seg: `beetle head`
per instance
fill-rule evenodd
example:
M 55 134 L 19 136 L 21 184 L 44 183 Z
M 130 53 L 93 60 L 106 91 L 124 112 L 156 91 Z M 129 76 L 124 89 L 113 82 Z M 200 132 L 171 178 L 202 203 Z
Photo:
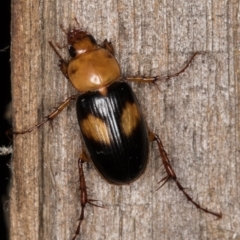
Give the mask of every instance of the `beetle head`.
M 74 28 L 69 31 L 67 35 L 68 37 L 68 48 L 70 56 L 73 58 L 85 52 L 93 50 L 98 48 L 97 42 L 96 41 L 93 36 L 89 34 L 85 31 L 83 31 L 79 29 Z

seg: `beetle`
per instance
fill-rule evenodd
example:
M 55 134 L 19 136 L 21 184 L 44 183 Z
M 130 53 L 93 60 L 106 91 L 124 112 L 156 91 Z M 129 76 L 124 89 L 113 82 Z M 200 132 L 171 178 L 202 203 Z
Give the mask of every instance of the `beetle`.
M 160 188 L 171 179 L 175 182 L 178 188 L 195 207 L 218 218 L 222 218 L 222 213 L 215 212 L 203 207 L 192 199 L 180 183 L 172 166 L 159 136 L 151 131 L 147 126 L 138 101 L 136 96 L 128 83 L 130 81 L 140 83 L 155 83 L 162 80 L 167 80 L 184 72 L 193 60 L 200 52 L 195 52 L 190 58 L 182 69 L 176 73 L 167 76 L 141 77 L 122 77 L 120 67 L 114 55 L 114 49 L 111 43 L 105 39 L 102 44 L 99 45 L 91 34 L 79 28 L 73 28 L 67 31 L 62 28 L 67 35 L 68 51 L 71 58 L 69 61 L 65 61 L 53 43 L 49 41 L 50 45 L 59 58 L 59 64 L 60 70 L 78 92 L 79 93 L 69 97 L 63 102 L 52 112 L 43 119 L 43 121 L 28 129 L 23 131 L 12 131 L 14 135 L 24 134 L 37 129 L 45 123 L 54 119 L 68 106 L 71 101 L 77 101 L 76 106 L 77 116 L 81 134 L 85 145 L 78 160 L 79 177 L 80 187 L 80 199 L 81 209 L 78 226 L 72 239 L 73 240 L 80 234 L 80 230 L 81 224 L 84 219 L 84 212 L 87 204 L 99 207 L 94 200 L 89 198 L 83 168 L 83 163 L 91 161 L 102 178 L 111 184 L 122 185 L 132 183 L 144 173 L 148 162 L 149 142 L 156 142 L 158 146 L 159 152 L 167 175 L 159 182 Z

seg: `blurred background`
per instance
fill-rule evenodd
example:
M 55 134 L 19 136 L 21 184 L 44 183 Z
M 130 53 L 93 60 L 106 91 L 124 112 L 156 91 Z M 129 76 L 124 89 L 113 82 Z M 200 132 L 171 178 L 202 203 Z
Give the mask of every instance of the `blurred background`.
M 11 117 L 10 104 L 11 98 L 10 75 L 10 14 L 11 0 L 1 0 L 0 3 L 0 41 L 0 67 L 1 71 L 0 92 L 0 122 L 0 147 L 7 147 L 11 146 L 11 142 L 7 137 L 5 133 L 11 126 Z M 8 202 L 9 198 L 10 170 L 9 166 L 11 157 L 11 155 L 5 156 L 1 155 L 0 158 L 0 240 L 8 240 L 8 224 L 9 206 Z

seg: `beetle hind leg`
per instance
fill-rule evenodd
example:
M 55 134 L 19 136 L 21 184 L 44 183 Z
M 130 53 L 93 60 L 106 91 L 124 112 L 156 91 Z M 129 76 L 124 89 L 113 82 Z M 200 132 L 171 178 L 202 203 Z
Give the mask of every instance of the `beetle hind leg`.
M 88 195 L 86 183 L 83 169 L 83 165 L 84 163 L 89 161 L 89 159 L 86 154 L 87 153 L 83 152 L 78 160 L 79 175 L 80 189 L 80 195 L 81 209 L 80 216 L 78 220 L 79 221 L 78 224 L 74 237 L 71 239 L 73 240 L 77 239 L 76 238 L 80 233 L 80 231 L 81 225 L 84 219 L 85 208 L 87 204 L 97 207 L 103 207 L 94 203 L 98 200 L 90 199 L 89 200 Z
M 149 141 L 156 141 L 158 145 L 159 150 L 162 160 L 167 176 L 162 179 L 159 183 L 159 184 L 162 183 L 158 189 L 162 187 L 168 180 L 172 179 L 176 184 L 179 190 L 184 194 L 188 201 L 189 201 L 197 208 L 205 212 L 213 215 L 217 217 L 218 219 L 222 217 L 222 213 L 221 212 L 219 213 L 211 211 L 206 208 L 203 207 L 192 199 L 189 194 L 185 191 L 185 189 L 178 180 L 174 170 L 170 162 L 167 154 L 164 148 L 161 140 L 158 135 L 149 131 Z

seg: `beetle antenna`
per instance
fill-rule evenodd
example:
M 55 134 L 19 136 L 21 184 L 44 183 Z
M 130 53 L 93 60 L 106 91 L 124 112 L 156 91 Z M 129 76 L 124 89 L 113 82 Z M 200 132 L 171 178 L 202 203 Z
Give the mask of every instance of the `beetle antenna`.
M 75 15 L 74 19 L 79 29 L 80 29 L 80 24 Z
M 62 24 L 60 24 L 60 27 L 64 33 L 68 36 L 68 31 L 64 28 Z

